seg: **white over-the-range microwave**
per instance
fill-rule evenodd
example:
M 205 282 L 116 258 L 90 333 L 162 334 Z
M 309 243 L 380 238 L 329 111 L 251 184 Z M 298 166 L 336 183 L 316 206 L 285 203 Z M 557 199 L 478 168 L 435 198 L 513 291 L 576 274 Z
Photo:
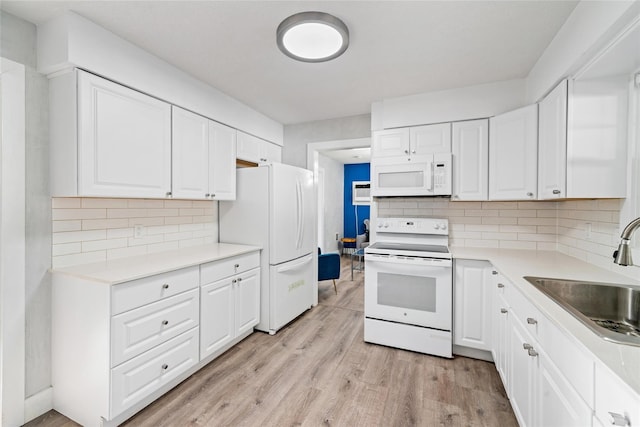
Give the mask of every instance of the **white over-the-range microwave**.
M 451 195 L 452 168 L 451 170 L 452 157 L 451 153 L 418 154 L 410 157 L 391 157 L 372 159 L 371 164 L 371 195 L 376 197 L 395 196 L 442 196 Z

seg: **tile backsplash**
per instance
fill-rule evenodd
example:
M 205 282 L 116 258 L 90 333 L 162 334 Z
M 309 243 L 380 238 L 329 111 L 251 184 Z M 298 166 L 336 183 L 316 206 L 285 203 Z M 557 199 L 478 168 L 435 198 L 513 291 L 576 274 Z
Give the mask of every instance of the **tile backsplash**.
M 621 230 L 620 211 L 624 201 L 620 199 L 576 200 L 549 202 L 542 201 L 520 202 L 452 202 L 444 198 L 377 198 L 377 216 L 382 217 L 401 216 L 412 217 L 437 217 L 448 218 L 450 226 L 450 245 L 461 247 L 476 247 L 555 250 L 615 272 L 636 279 L 640 279 L 640 268 L 636 266 L 628 267 L 618 266 L 612 262 L 612 253 L 617 247 Z
M 52 205 L 52 264 L 54 268 L 88 263 L 211 243 L 218 241 L 218 202 L 212 201 L 145 199 L 69 198 L 52 198 Z

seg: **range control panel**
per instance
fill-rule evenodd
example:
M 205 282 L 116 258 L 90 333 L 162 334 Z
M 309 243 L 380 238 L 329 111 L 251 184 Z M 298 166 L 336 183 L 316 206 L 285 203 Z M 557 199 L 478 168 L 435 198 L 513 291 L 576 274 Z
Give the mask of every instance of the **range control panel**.
M 448 219 L 438 218 L 378 218 L 376 222 L 376 231 L 380 233 L 396 233 L 448 235 L 449 231 L 448 223 Z

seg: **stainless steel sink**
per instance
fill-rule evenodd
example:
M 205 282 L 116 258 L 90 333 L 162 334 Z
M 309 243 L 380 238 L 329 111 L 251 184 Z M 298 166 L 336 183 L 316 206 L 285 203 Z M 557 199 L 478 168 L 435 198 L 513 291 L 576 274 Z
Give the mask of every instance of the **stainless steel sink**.
M 640 346 L 640 287 L 635 287 L 604 283 L 525 276 L 524 278 L 605 340 L 630 345 Z

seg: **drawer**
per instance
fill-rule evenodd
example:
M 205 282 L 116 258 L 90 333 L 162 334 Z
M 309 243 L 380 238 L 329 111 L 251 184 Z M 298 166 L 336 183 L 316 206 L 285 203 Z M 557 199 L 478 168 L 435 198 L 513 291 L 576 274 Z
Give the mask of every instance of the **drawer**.
M 517 289 L 512 285 L 508 291 L 508 300 L 513 312 L 514 316 L 518 318 L 522 323 L 527 331 L 536 339 L 540 340 L 541 323 L 547 322 L 547 320 L 535 306 Z
M 204 264 L 200 266 L 200 284 L 203 285 L 215 282 L 226 277 L 239 273 L 241 273 L 260 266 L 260 251 L 254 252 Z
M 111 313 L 114 315 L 178 294 L 197 287 L 199 283 L 199 270 L 197 266 L 186 268 L 152 276 L 112 286 L 112 302 Z
M 124 411 L 174 379 L 198 363 L 199 329 L 196 327 L 111 370 L 111 420 Z
M 635 393 L 614 374 L 606 368 L 598 363 L 595 369 L 595 415 L 603 425 L 613 425 L 611 413 L 617 414 L 626 419 L 629 426 L 640 426 L 640 397 Z
M 199 289 L 195 289 L 112 317 L 111 322 L 111 367 L 116 366 L 198 325 L 199 321 Z

